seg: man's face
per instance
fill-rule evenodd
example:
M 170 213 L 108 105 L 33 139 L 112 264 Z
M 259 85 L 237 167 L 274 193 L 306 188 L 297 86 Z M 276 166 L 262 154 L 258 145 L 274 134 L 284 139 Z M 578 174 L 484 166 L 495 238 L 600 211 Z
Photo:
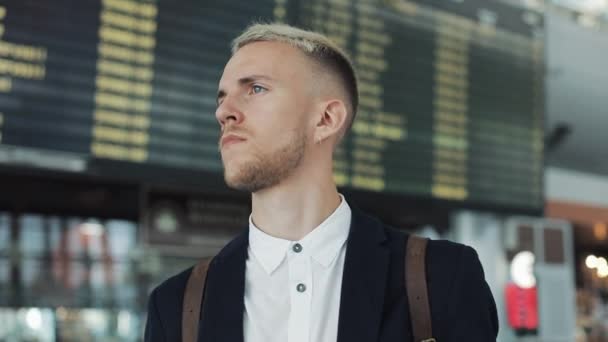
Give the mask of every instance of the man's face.
M 224 175 L 227 186 L 252 193 L 278 184 L 300 166 L 307 148 L 311 115 L 314 105 L 311 70 L 312 64 L 303 53 L 287 44 L 276 42 L 254 42 L 243 47 L 228 61 L 219 84 L 217 117 L 222 130 L 219 146 L 224 167 Z

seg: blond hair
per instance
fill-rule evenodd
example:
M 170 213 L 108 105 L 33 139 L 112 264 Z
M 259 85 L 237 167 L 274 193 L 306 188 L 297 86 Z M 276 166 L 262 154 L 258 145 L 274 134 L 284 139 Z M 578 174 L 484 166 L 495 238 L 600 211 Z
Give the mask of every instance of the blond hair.
M 297 28 L 289 25 L 276 23 L 268 24 L 255 23 L 246 28 L 243 33 L 234 39 L 231 46 L 232 54 L 235 54 L 239 49 L 248 44 L 261 41 L 271 41 L 287 43 L 303 52 L 319 65 L 333 73 L 340 81 L 348 97 L 349 116 L 345 133 L 349 131 L 356 115 L 359 100 L 357 79 L 354 67 L 348 55 L 337 45 L 327 37 L 322 34 Z

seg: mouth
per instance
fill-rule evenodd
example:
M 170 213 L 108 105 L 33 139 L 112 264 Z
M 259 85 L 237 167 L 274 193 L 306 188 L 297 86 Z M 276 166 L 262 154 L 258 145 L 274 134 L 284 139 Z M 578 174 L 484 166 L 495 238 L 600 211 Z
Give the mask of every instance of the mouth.
M 225 148 L 225 147 L 245 141 L 245 139 L 237 136 L 235 135 L 230 134 L 221 138 L 220 144 L 221 148 Z

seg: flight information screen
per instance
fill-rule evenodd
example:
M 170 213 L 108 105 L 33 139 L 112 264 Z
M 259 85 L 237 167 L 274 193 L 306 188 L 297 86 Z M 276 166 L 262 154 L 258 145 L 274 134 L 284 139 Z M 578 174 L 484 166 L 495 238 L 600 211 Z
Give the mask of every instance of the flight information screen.
M 219 128 L 214 115 L 218 80 L 229 56 L 229 42 L 252 21 L 280 21 L 325 33 L 349 52 L 355 64 L 360 82 L 360 107 L 351 133 L 336 152 L 334 177 L 338 185 L 352 189 L 513 208 L 540 209 L 543 205 L 542 169 L 543 165 L 544 60 L 542 15 L 497 1 L 393 0 L 285 0 L 265 1 L 208 0 L 150 1 L 122 0 L 5 0 L 0 3 L 0 165 L 56 169 L 109 176 L 131 174 L 135 181 L 144 174 L 154 174 L 159 183 L 173 176 L 170 171 L 221 174 L 222 168 L 217 146 Z M 199 177 L 180 177 L 179 183 L 205 185 Z M 104 169 L 104 162 L 112 162 L 112 168 Z

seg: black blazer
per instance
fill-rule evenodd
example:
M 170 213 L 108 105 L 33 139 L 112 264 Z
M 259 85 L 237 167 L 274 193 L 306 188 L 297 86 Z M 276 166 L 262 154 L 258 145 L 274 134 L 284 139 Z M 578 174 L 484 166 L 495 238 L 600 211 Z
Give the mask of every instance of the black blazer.
M 352 207 L 352 222 L 347 245 L 343 275 L 337 342 L 394 342 L 413 341 L 412 332 L 404 284 L 404 257 L 407 235 L 388 226 Z M 432 317 L 433 333 L 438 342 L 487 342 L 496 340 L 498 325 L 496 306 L 490 290 L 484 278 L 484 273 L 476 252 L 470 247 L 451 242 L 439 241 L 429 241 L 426 260 L 429 295 Z M 198 342 L 243 342 L 243 324 L 245 267 L 248 244 L 248 231 L 245 231 L 223 248 L 210 265 L 204 299 L 204 316 L 200 321 Z M 182 301 L 187 280 L 192 268 L 165 281 L 152 291 L 149 300 L 145 342 L 181 342 Z

